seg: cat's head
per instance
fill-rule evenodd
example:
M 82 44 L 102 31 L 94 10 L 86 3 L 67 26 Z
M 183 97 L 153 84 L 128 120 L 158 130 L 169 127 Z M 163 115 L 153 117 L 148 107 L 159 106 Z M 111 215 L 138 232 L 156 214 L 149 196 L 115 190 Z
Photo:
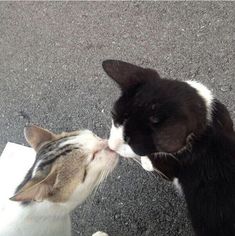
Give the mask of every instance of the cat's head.
M 185 148 L 190 137 L 200 135 L 205 129 L 208 122 L 211 118 L 211 113 L 213 97 L 210 91 L 203 85 L 194 81 L 183 82 L 174 80 L 162 79 L 155 70 L 143 68 L 126 62 L 111 60 L 103 61 L 103 67 L 107 74 L 118 84 L 121 89 L 121 95 L 114 105 L 112 112 L 113 124 L 111 130 L 109 141 L 109 147 L 125 157 L 145 156 L 154 153 L 176 153 Z
M 27 141 L 36 151 L 36 161 L 17 190 L 15 196 L 10 200 L 26 202 L 47 200 L 47 201 L 59 203 L 71 202 L 75 206 L 85 200 L 89 194 L 114 168 L 118 160 L 116 154 L 108 148 L 107 140 L 103 140 L 90 131 L 86 130 L 59 134 L 55 134 L 49 131 L 33 125 L 32 125 L 25 128 L 24 132 Z

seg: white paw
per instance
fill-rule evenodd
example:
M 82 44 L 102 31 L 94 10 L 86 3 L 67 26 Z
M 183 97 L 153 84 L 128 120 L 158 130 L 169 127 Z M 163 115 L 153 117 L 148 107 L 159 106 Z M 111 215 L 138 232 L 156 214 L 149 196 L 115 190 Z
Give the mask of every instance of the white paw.
M 95 233 L 91 236 L 107 236 L 109 235 L 103 232 L 99 231 Z
M 154 171 L 154 168 L 150 160 L 147 156 L 141 156 L 141 164 L 143 168 L 147 171 Z

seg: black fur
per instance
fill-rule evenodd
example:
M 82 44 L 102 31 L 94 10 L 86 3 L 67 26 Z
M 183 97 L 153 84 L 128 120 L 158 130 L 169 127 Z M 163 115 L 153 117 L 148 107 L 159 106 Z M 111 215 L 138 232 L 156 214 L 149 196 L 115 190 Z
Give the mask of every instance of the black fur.
M 197 91 L 186 83 L 178 81 L 161 79 L 155 70 L 145 69 L 125 62 L 109 60 L 102 63 L 103 67 L 109 76 L 118 83 L 122 91 L 122 95 L 115 103 L 112 114 L 115 125 L 124 125 L 124 130 L 125 140 L 139 156 L 148 155 L 155 167 L 171 180 L 176 177 L 178 178 L 183 190 L 187 204 L 190 217 L 197 236 L 231 236 L 235 235 L 235 135 L 231 118 L 225 106 L 218 101 L 214 99 L 212 112 L 210 120 L 208 120 L 208 111 L 204 100 L 198 95 Z M 165 154 L 160 156 L 160 152 Z

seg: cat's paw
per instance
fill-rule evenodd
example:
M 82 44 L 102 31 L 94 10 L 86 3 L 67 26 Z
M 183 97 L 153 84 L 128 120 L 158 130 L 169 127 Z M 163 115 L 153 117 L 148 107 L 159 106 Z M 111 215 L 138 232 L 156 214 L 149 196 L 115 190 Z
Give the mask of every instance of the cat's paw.
M 100 231 L 97 232 L 92 235 L 93 236 L 108 236 L 108 234 Z

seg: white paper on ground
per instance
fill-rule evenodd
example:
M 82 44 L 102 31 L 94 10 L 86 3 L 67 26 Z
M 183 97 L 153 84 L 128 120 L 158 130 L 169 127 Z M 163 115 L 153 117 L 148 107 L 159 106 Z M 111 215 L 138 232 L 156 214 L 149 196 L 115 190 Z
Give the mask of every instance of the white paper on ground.
M 1 156 L 0 157 L 0 204 L 14 195 L 15 190 L 17 186 L 21 183 L 25 176 L 27 172 L 33 164 L 35 159 L 36 155 L 35 151 L 32 148 L 17 144 L 9 142 L 8 142 L 3 151 Z

